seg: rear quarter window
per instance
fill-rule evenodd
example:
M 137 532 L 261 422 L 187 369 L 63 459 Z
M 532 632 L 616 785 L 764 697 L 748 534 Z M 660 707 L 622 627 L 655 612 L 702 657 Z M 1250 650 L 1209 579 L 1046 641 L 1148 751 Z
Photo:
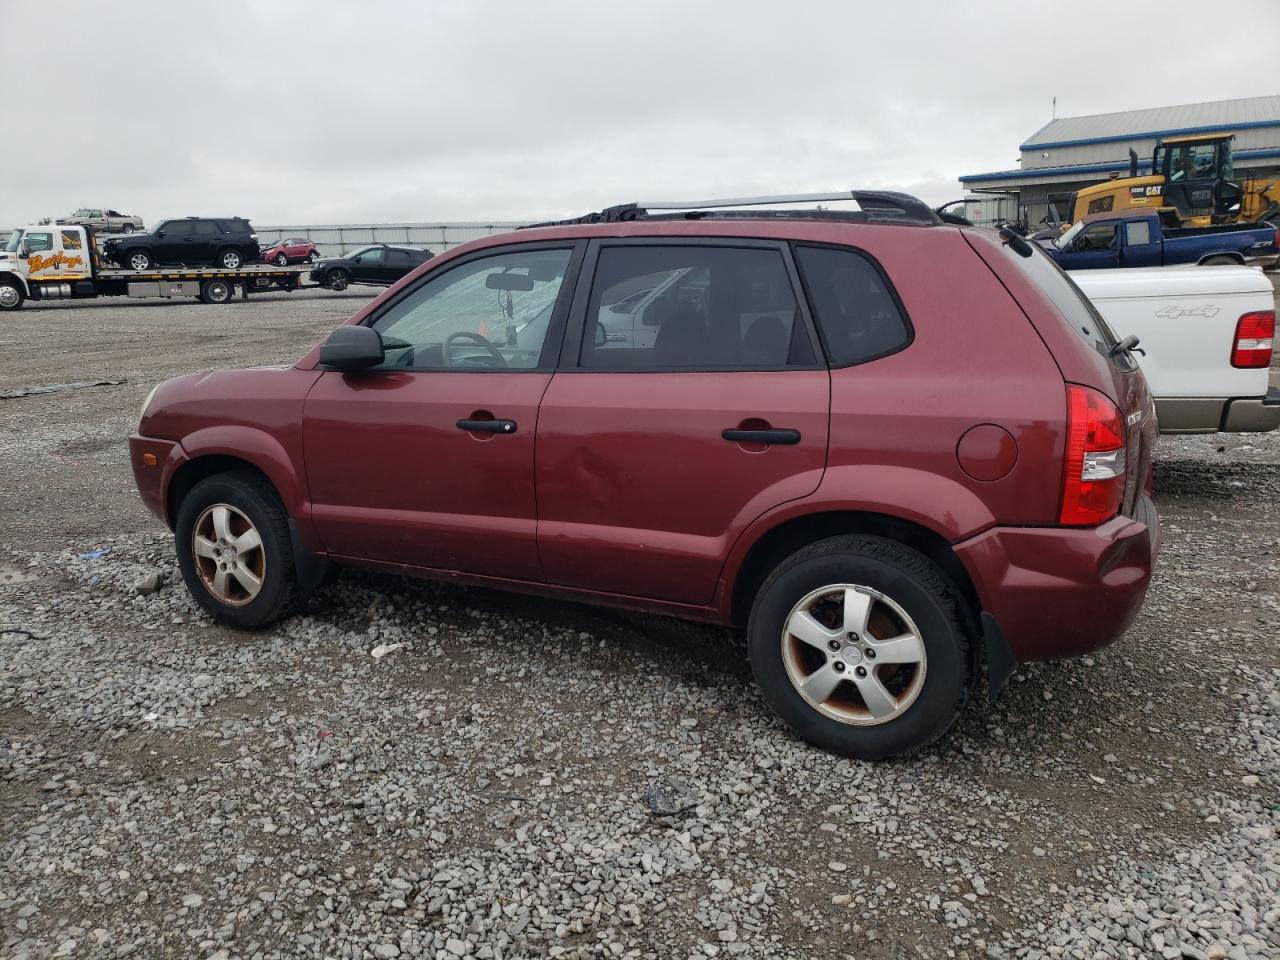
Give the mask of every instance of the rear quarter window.
M 1005 246 L 1012 261 L 1052 302 L 1078 335 L 1105 355 L 1118 342 L 1114 334 L 1088 298 L 1061 267 L 1035 244 L 1031 244 L 1031 256 L 1024 257 Z
M 898 298 L 883 271 L 866 256 L 849 248 L 796 245 L 795 256 L 831 366 L 847 366 L 867 362 L 900 351 L 912 341 L 912 331 Z

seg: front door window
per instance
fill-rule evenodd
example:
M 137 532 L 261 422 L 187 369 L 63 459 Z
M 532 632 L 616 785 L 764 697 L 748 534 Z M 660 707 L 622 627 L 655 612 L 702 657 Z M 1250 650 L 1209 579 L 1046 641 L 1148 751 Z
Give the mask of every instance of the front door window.
M 467 262 L 430 279 L 392 306 L 372 326 L 382 335 L 386 352 L 384 367 L 417 370 L 530 370 L 539 366 L 551 318 L 572 253 L 566 249 L 506 253 Z

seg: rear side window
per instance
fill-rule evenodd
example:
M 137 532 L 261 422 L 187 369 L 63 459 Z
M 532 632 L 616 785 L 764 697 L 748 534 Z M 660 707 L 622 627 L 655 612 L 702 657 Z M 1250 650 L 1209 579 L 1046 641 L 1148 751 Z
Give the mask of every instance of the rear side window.
M 196 236 L 216 236 L 219 231 L 213 222 L 209 221 L 195 221 L 195 232 Z
M 1023 257 L 1013 253 L 1010 258 L 1044 293 L 1082 338 L 1105 354 L 1118 342 L 1103 318 L 1066 272 L 1035 244 L 1031 244 L 1031 256 Z
M 846 366 L 880 358 L 901 349 L 911 342 L 911 331 L 903 312 L 885 277 L 868 258 L 852 250 L 827 247 L 796 246 L 796 256 L 829 360 L 833 366 Z
M 1150 223 L 1146 220 L 1139 220 L 1126 223 L 1126 243 L 1130 247 L 1150 244 Z
M 815 357 L 780 249 L 708 245 L 634 246 L 606 246 L 600 252 L 587 314 L 581 358 L 582 367 L 600 370 L 715 370 L 780 369 L 792 365 L 812 366 Z

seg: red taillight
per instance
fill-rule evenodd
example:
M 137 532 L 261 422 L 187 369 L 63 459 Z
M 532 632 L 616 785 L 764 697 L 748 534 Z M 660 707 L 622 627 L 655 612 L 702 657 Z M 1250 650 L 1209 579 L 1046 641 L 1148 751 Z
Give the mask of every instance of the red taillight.
M 1244 314 L 1239 318 L 1236 328 L 1231 361 L 1232 366 L 1239 368 L 1264 368 L 1270 365 L 1272 358 L 1275 333 L 1275 311 L 1259 311 Z
M 1092 526 L 1111 518 L 1119 512 L 1125 488 L 1126 447 L 1124 421 L 1115 405 L 1100 392 L 1083 386 L 1067 384 L 1067 446 L 1060 522 L 1065 525 Z

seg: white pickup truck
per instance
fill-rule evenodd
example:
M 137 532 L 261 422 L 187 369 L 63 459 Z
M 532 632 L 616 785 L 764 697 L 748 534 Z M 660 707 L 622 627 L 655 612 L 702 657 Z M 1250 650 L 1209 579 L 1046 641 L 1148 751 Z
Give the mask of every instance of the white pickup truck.
M 1142 351 L 1136 356 L 1154 397 L 1161 433 L 1264 432 L 1280 427 L 1280 389 L 1268 386 L 1275 331 L 1275 291 L 1270 279 L 1254 266 L 1185 266 L 1072 271 L 1070 277 L 1092 301 L 1119 339 L 1136 334 Z

